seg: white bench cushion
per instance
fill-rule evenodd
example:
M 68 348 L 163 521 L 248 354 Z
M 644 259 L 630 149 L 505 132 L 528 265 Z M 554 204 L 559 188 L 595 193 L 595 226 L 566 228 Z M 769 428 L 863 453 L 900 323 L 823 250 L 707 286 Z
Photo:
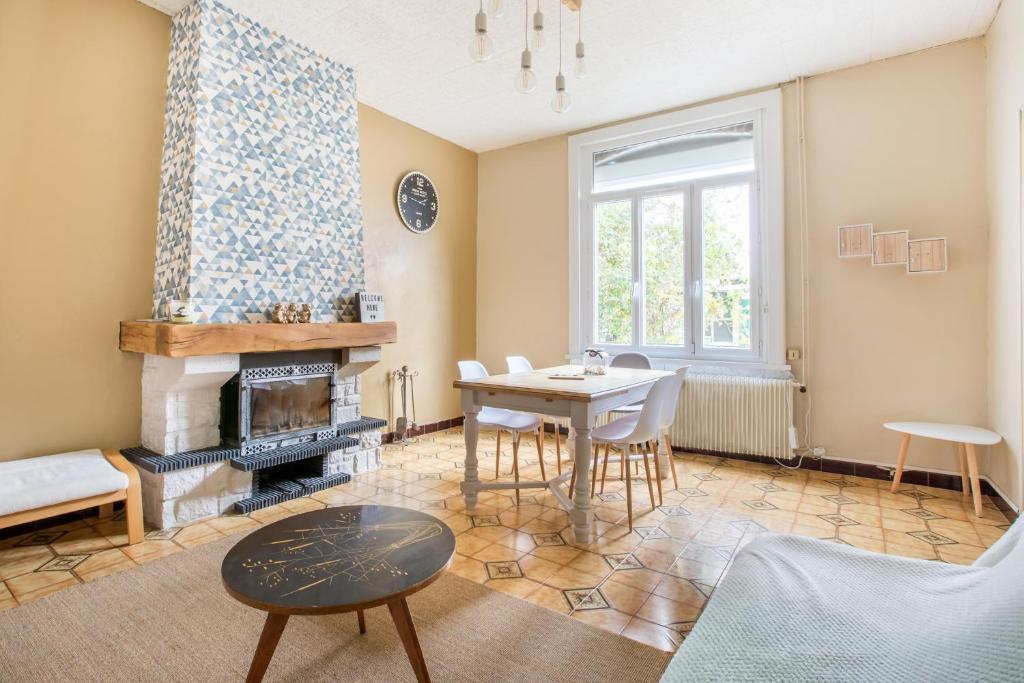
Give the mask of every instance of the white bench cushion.
M 127 488 L 129 481 L 126 475 L 112 466 L 98 449 L 86 450 L 4 462 L 0 462 L 0 516 L 112 492 Z

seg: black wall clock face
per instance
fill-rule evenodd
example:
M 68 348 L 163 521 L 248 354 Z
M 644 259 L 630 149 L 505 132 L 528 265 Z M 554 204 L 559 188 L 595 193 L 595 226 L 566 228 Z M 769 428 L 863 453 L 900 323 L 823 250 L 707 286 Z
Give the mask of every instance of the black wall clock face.
M 424 233 L 433 228 L 436 223 L 439 210 L 439 202 L 436 189 L 430 180 L 425 174 L 418 172 L 410 172 L 402 178 L 399 184 L 396 200 L 398 212 L 404 224 L 412 231 L 418 233 Z

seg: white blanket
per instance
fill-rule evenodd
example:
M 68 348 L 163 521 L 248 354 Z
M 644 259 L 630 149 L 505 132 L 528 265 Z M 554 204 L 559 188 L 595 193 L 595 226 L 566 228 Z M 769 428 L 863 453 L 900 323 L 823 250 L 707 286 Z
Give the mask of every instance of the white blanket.
M 713 595 L 704 613 L 673 659 L 662 680 L 668 683 L 691 681 L 943 681 L 1024 681 L 1024 527 L 1020 521 L 970 567 L 876 554 L 837 544 L 789 535 L 758 538 L 741 551 Z

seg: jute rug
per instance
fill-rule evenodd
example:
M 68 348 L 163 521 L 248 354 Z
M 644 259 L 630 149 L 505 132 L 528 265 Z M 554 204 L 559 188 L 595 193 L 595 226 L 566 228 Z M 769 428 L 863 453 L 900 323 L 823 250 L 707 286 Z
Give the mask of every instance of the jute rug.
M 220 584 L 220 562 L 237 537 L 208 545 L 136 568 L 0 613 L 0 681 L 243 681 L 266 615 L 230 599 Z M 433 681 L 557 681 L 588 681 L 645 682 L 658 680 L 670 656 L 644 645 L 449 574 L 408 600 Z M 366 612 L 368 633 L 360 637 L 354 614 L 291 618 L 267 674 L 266 681 L 414 681 L 412 671 L 385 606 Z

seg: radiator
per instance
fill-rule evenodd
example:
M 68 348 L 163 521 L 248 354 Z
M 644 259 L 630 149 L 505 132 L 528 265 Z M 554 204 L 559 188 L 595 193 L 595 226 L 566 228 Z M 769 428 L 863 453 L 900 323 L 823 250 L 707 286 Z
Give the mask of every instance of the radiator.
M 672 446 L 689 450 L 768 456 L 787 459 L 792 457 L 788 433 L 793 421 L 792 382 L 788 373 L 778 373 L 778 377 L 748 376 L 714 373 L 691 368 L 686 377 L 674 424 L 670 430 Z

